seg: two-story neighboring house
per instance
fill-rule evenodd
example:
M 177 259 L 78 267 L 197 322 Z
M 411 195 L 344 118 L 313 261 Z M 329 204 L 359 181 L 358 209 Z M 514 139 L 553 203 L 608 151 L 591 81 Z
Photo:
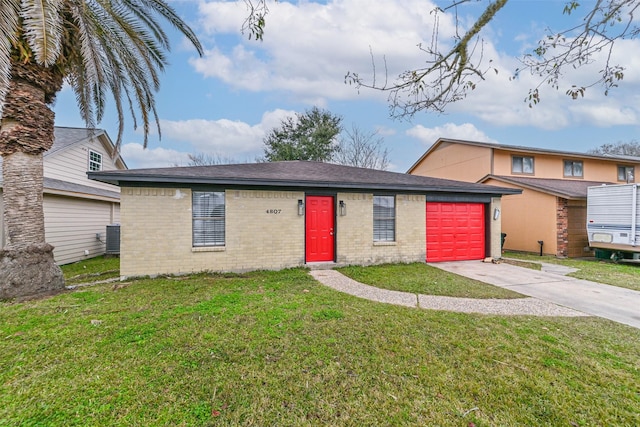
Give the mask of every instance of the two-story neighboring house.
M 87 179 L 87 171 L 103 171 L 128 169 L 120 156 L 116 154 L 114 145 L 105 131 L 100 129 L 56 127 L 54 146 L 43 155 L 44 179 L 44 195 L 43 200 L 45 219 L 45 231 L 46 241 L 54 246 L 54 258 L 59 265 L 105 254 L 106 225 L 120 222 L 120 192 L 117 186 Z M 0 173 L 0 248 L 6 244 L 2 204 L 2 186 Z M 2 168 L 2 162 L 0 157 L 0 172 Z
M 521 194 L 505 196 L 502 201 L 502 231 L 507 234 L 503 247 L 509 250 L 539 252 L 564 257 L 577 257 L 594 255 L 588 246 L 586 230 L 586 205 L 587 187 L 605 184 L 633 182 L 640 167 L 640 158 L 625 156 L 608 156 L 459 140 L 446 139 L 442 138 L 435 142 L 409 170 L 410 174 L 490 184 L 523 190 Z

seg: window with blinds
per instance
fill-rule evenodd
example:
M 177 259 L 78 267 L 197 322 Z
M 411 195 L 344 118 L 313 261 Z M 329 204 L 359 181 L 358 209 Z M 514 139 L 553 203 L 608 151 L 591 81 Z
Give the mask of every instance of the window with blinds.
M 373 201 L 373 240 L 377 242 L 380 241 L 395 241 L 395 196 L 374 196 Z
M 193 247 L 214 246 L 225 246 L 225 192 L 215 192 L 193 191 L 192 195 Z

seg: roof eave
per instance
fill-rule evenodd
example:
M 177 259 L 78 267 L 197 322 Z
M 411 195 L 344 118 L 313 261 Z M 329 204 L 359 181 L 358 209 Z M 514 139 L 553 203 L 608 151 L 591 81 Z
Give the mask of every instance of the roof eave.
M 551 195 L 557 197 L 564 198 L 570 200 L 586 200 L 586 196 L 582 196 L 566 193 L 564 193 L 537 186 L 531 185 L 516 181 L 512 181 L 504 178 L 493 175 L 487 175 L 477 182 L 483 183 L 490 179 L 494 179 L 498 181 L 507 183 L 531 190 L 540 192 Z
M 153 176 L 149 175 L 141 176 L 127 175 L 120 178 L 113 175 L 106 175 L 99 172 L 88 172 L 89 178 L 99 181 L 116 185 L 132 183 L 176 184 L 229 186 L 264 187 L 277 187 L 300 188 L 356 190 L 379 191 L 403 191 L 415 193 L 436 192 L 484 194 L 491 195 L 519 194 L 522 190 L 487 186 L 487 190 L 478 188 L 457 188 L 437 186 L 403 185 L 384 184 L 372 185 L 368 183 L 338 183 L 330 181 L 298 181 L 276 180 L 265 180 L 234 178 L 209 178 Z

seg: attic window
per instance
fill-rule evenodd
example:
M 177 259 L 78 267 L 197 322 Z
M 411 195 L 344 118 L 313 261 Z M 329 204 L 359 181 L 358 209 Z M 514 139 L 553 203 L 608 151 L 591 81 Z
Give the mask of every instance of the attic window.
M 92 150 L 90 150 L 89 153 L 89 171 L 98 171 L 102 170 L 102 154 L 99 153 Z
M 512 173 L 519 174 L 534 174 L 534 158 L 527 156 L 512 156 Z

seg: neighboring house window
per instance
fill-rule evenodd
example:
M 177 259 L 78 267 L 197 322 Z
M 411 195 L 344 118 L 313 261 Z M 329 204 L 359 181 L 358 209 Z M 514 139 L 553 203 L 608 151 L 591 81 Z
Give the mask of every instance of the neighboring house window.
M 618 166 L 618 181 L 629 182 L 635 182 L 634 176 L 635 178 L 634 167 L 632 166 Z
M 91 150 L 89 152 L 89 171 L 101 171 L 102 169 L 102 154 L 99 153 Z
M 534 174 L 534 158 L 526 156 L 512 156 L 512 173 L 527 174 Z
M 373 201 L 373 241 L 395 241 L 395 196 L 374 196 Z
M 565 160 L 564 163 L 564 177 L 583 177 L 583 162 L 579 161 Z
M 193 247 L 212 246 L 225 246 L 225 192 L 217 192 L 193 191 L 192 201 L 193 239 Z

